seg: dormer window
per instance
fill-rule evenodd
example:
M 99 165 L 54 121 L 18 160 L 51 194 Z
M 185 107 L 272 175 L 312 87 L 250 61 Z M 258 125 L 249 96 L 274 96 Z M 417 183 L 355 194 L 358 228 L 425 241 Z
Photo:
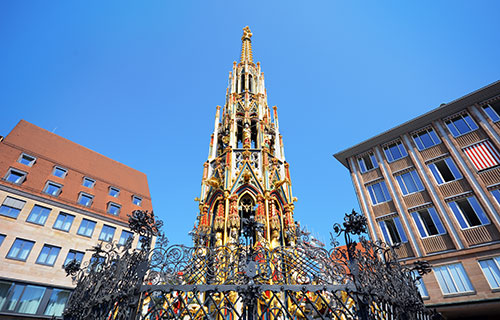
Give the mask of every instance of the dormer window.
M 27 154 L 24 153 L 19 157 L 18 162 L 25 165 L 26 165 L 30 167 L 35 163 L 36 159 L 36 158 Z

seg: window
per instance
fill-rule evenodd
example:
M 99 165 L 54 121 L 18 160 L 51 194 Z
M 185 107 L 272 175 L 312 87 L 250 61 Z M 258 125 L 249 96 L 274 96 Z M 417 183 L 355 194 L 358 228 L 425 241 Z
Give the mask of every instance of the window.
M 117 228 L 106 225 L 104 225 L 100 234 L 99 239 L 100 240 L 102 240 L 108 242 L 112 241 L 116 229 Z
M 492 290 L 493 289 L 499 289 L 500 287 L 500 257 L 497 257 L 493 258 L 484 260 L 480 260 L 479 263 L 484 274 Z
M 398 182 L 403 195 L 406 195 L 424 190 L 424 188 L 420 179 L 416 171 L 412 169 L 412 171 L 399 175 L 396 176 L 396 179 Z
M 11 197 L 6 197 L 6 198 L 3 203 L 0 207 L 0 215 L 2 215 L 16 219 L 19 214 L 23 208 L 26 202 L 21 200 L 16 199 Z
M 63 167 L 55 166 L 52 173 L 55 176 L 64 179 L 67 174 L 67 169 L 61 168 Z
M 468 147 L 464 148 L 463 150 L 476 169 L 478 171 L 490 168 L 496 166 L 500 164 L 500 156 L 498 152 L 491 142 L 486 140 Z
M 392 162 L 405 157 L 407 156 L 407 153 L 404 147 L 400 141 L 399 142 L 393 143 L 388 145 L 384 147 L 384 151 L 388 162 Z
M 402 225 L 398 217 L 393 217 L 395 218 L 379 221 L 379 225 L 382 231 L 384 238 L 386 242 L 392 245 L 399 243 L 408 242 L 407 238 Z
M 121 205 L 111 202 L 108 203 L 107 213 L 114 215 L 119 215 L 121 207 Z
M 3 306 L 2 311 L 29 314 L 36 314 L 39 306 L 47 288 L 40 286 L 28 285 L 4 282 L 0 282 L 0 289 L 2 293 L 0 297 L 0 307 L 2 307 L 1 299 L 3 302 Z M 5 291 L 5 295 L 3 295 L 4 289 L 1 287 L 10 288 Z
M 454 137 L 457 137 L 472 131 L 479 129 L 477 125 L 467 113 L 464 113 L 451 118 L 445 121 L 446 124 L 449 130 Z
M 56 229 L 64 231 L 69 232 L 70 229 L 75 216 L 66 213 L 60 212 L 54 224 L 53 228 Z
M 93 196 L 82 192 L 79 194 L 78 203 L 80 204 L 87 207 L 90 207 L 92 203 L 93 197 Z
M 448 157 L 444 159 L 428 164 L 428 166 L 434 177 L 437 183 L 437 184 L 441 184 L 457 180 L 463 178 L 460 172 L 454 163 L 452 159 Z
M 57 317 L 62 316 L 66 303 L 70 296 L 71 292 L 67 290 L 56 289 L 52 289 L 52 293 L 43 314 L 49 316 L 55 316 Z
M 36 263 L 49 266 L 53 266 L 57 258 L 61 248 L 59 247 L 54 246 L 45 244 L 42 249 L 37 259 Z
M 483 109 L 493 122 L 496 122 L 500 120 L 500 101 L 496 101 L 498 102 L 488 104 L 488 105 L 483 106 Z
M 473 292 L 474 290 L 470 281 L 461 263 L 455 263 L 457 264 L 452 264 L 433 268 L 435 274 L 439 284 L 442 292 L 446 295 L 449 294 L 469 292 Z
M 81 223 L 78 231 L 77 234 L 82 235 L 88 237 L 92 237 L 92 235 L 96 225 L 96 222 L 90 220 L 84 219 L 83 219 Z
M 141 250 L 145 241 L 147 241 L 147 238 L 143 236 L 139 236 L 139 237 L 138 241 L 137 246 L 136 248 L 140 250 Z
M 19 163 L 32 167 L 31 166 L 35 163 L 36 159 L 35 157 L 22 153 L 18 160 Z
M 43 226 L 45 223 L 51 211 L 51 209 L 47 208 L 37 205 L 35 205 L 31 211 L 26 221 L 29 222 L 41 225 Z
M 432 207 L 413 212 L 411 214 L 422 238 L 426 238 L 427 237 L 436 235 L 445 234 L 446 232 L 441 221 L 440 220 L 436 210 Z
M 375 157 L 373 153 L 368 153 L 358 159 L 358 162 L 360 170 L 363 173 L 378 167 L 378 164 Z
M 138 205 L 136 206 L 141 206 L 142 200 L 143 199 L 137 196 L 133 196 L 132 199 L 133 204 Z
M 411 272 L 412 277 L 414 280 L 417 288 L 422 298 L 428 298 L 429 296 L 426 287 L 422 278 L 417 271 L 416 272 L 415 270 Z
M 95 180 L 92 179 L 87 177 L 84 177 L 83 180 L 82 185 L 88 188 L 93 188 L 95 184 Z
M 24 172 L 11 168 L 10 168 L 4 178 L 7 181 L 16 184 L 21 184 L 25 179 L 27 174 Z
M 418 149 L 418 150 L 422 151 L 423 150 L 431 147 L 440 143 L 441 143 L 440 139 L 438 137 L 435 132 L 432 128 L 430 128 L 412 135 L 414 141 Z
M 0 235 L 0 246 L 1 246 L 6 236 L 7 235 L 1 234 Z
M 129 231 L 123 230 L 120 237 L 118 244 L 119 245 L 125 245 L 126 241 L 130 238 L 133 238 L 133 233 Z
M 471 196 L 464 199 L 459 200 L 448 203 L 454 214 L 462 229 L 482 225 L 489 224 L 489 220 L 475 197 Z
M 499 204 L 500 206 L 500 191 L 498 188 L 497 190 L 493 190 L 489 192 L 494 196 L 494 197 Z
M 62 185 L 55 183 L 51 181 L 48 181 L 45 186 L 44 191 L 47 194 L 57 197 L 60 193 L 62 189 Z
M 120 190 L 120 189 L 113 187 L 109 187 L 109 195 L 116 198 L 117 197 L 119 196 Z
M 380 182 L 367 186 L 368 191 L 370 195 L 371 199 L 373 205 L 391 200 L 391 198 L 387 189 L 386 185 L 384 181 L 380 181 Z
M 16 239 L 9 251 L 7 255 L 7 259 L 8 258 L 16 260 L 26 261 L 27 258 L 35 242 L 18 238 L 16 238 Z
M 75 260 L 79 262 L 81 264 L 83 260 L 84 254 L 84 252 L 82 252 L 74 250 L 69 250 L 69 251 L 64 263 L 64 266 L 70 262 L 70 261 Z

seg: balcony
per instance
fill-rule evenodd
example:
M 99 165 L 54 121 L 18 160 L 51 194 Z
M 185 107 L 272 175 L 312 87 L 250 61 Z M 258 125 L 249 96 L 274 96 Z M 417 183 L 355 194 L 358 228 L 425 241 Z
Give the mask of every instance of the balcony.
M 377 179 L 382 177 L 382 174 L 380 168 L 376 168 L 374 169 L 361 174 L 361 176 L 363 180 L 364 183 Z
M 418 206 L 427 203 L 431 202 L 431 198 L 430 197 L 426 191 L 421 191 L 423 192 L 416 192 L 402 197 L 407 207 L 410 208 Z
M 496 168 L 489 169 L 478 173 L 479 176 L 483 183 L 487 186 L 500 183 L 500 167 L 496 167 Z
M 493 224 L 478 226 L 467 229 L 461 230 L 467 243 L 470 246 L 489 242 L 498 240 L 500 239 L 499 234 L 496 228 Z
M 373 212 L 376 218 L 387 214 L 397 212 L 396 208 L 393 202 L 394 201 L 389 201 L 373 206 L 372 205 Z
M 405 242 L 407 243 L 401 243 L 399 247 L 395 248 L 396 253 L 398 257 L 398 259 L 402 259 L 410 257 L 413 257 L 414 255 L 413 251 L 409 242 Z
M 460 179 L 460 180 L 451 181 L 438 186 L 439 191 L 441 192 L 444 198 L 450 197 L 455 195 L 462 194 L 468 192 L 472 190 L 468 182 L 464 179 Z
M 438 157 L 444 154 L 448 153 L 448 151 L 443 142 L 439 144 L 424 150 L 420 151 L 420 153 L 424 161 Z
M 481 129 L 477 129 L 477 130 L 467 133 L 456 138 L 455 139 L 456 143 L 462 148 L 480 141 L 486 139 L 486 135 L 484 133 Z
M 422 239 L 422 244 L 424 249 L 427 254 L 437 252 L 455 249 L 455 247 L 449 235 L 447 234 L 443 234 L 445 235 L 440 235 L 428 237 Z
M 409 156 L 406 157 L 398 160 L 388 164 L 392 172 L 394 172 L 414 166 Z

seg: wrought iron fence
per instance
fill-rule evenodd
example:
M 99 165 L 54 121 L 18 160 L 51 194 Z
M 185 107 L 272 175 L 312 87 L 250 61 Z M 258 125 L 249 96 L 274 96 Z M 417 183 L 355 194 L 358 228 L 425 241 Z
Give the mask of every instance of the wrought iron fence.
M 83 267 L 73 261 L 65 269 L 77 284 L 64 313 L 64 319 L 141 319 L 146 320 L 169 319 L 373 319 L 429 319 L 440 317 L 426 310 L 417 289 L 417 284 L 421 275 L 431 270 L 425 261 L 409 266 L 400 265 L 393 248 L 380 242 L 371 242 L 361 237 L 357 242 L 352 238 L 366 232 L 366 219 L 354 211 L 346 216 L 344 224 L 335 224 L 331 250 L 313 244 L 307 233 L 296 227 L 295 246 L 270 248 L 261 235 L 262 226 L 251 219 L 244 221 L 240 242 L 218 247 L 197 245 L 193 247 L 178 245 L 169 245 L 165 236 L 160 233 L 161 224 L 150 212 L 136 211 L 130 216 L 130 228 L 136 233 L 143 236 L 144 242 L 140 250 L 131 250 L 131 241 L 119 249 L 115 244 L 94 247 L 92 260 Z M 199 235 L 194 243 L 209 243 L 210 234 Z M 347 245 L 339 247 L 334 238 L 342 235 Z M 157 240 L 155 247 L 150 246 L 155 236 Z

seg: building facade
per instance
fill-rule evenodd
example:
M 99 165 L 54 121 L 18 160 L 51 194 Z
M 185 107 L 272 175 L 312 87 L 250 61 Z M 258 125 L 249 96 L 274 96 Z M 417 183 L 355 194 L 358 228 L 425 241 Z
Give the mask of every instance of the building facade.
M 274 106 L 272 112 L 267 102 L 267 94 L 264 83 L 264 76 L 259 63 L 254 63 L 253 58 L 250 29 L 246 26 L 242 39 L 242 46 L 240 63 L 234 62 L 229 81 L 224 108 L 217 106 L 214 131 L 211 138 L 208 160 L 204 164 L 201 195 L 199 199 L 199 212 L 195 232 L 200 245 L 215 246 L 236 245 L 243 231 L 242 220 L 253 218 L 264 226 L 263 230 L 254 236 L 254 242 L 268 242 L 272 248 L 295 244 L 295 223 L 293 217 L 295 199 L 292 193 L 289 165 L 285 160 L 283 141 L 279 131 L 277 108 Z
M 407 263 L 426 259 L 432 266 L 432 272 L 424 276 L 421 286 L 421 293 L 427 305 L 436 308 L 449 318 L 480 318 L 493 317 L 500 308 L 500 104 L 500 80 L 447 104 L 334 155 L 349 170 L 360 206 L 369 223 L 369 233 L 372 240 L 381 240 L 390 244 L 400 244 L 397 250 L 400 258 Z
M 66 277 L 63 265 L 74 258 L 83 263 L 89 260 L 92 253 L 85 250 L 100 243 L 114 242 L 121 245 L 133 234 L 128 230 L 127 215 L 134 210 L 152 210 L 152 205 L 146 175 L 140 172 L 27 122 L 22 120 L 0 143 L 0 248 L 0 317 L 5 319 L 44 318 L 61 315 L 73 285 L 70 277 Z M 133 247 L 140 245 L 139 239 L 134 239 Z

